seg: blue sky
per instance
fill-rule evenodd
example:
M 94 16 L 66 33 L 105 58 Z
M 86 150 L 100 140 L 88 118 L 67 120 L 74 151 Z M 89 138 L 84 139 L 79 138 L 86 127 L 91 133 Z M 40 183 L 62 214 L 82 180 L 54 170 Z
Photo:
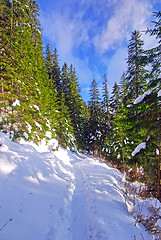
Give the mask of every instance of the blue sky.
M 158 0 L 37 0 L 40 8 L 40 20 L 43 31 L 42 32 L 44 45 L 49 43 L 53 51 L 55 47 L 57 48 L 60 60 L 60 67 L 66 61 L 68 65 L 73 64 L 76 69 L 76 73 L 79 80 L 79 84 L 81 88 L 81 92 L 83 99 L 87 101 L 89 97 L 88 91 L 90 87 L 92 80 L 96 79 L 100 87 L 103 80 L 103 75 L 106 74 L 108 79 L 108 87 L 110 92 L 115 82 L 119 82 L 122 74 L 126 69 L 127 47 L 132 31 L 137 30 L 143 31 L 154 25 L 150 22 L 155 19 L 152 12 L 161 10 L 161 2 Z M 142 37 L 145 43 L 145 48 L 151 48 L 156 44 L 155 39 L 144 34 Z

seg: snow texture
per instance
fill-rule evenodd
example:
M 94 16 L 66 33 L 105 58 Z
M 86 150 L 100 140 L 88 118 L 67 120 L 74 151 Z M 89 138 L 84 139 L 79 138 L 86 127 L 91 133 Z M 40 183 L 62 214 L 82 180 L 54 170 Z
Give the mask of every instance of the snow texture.
M 40 111 L 38 106 L 37 105 L 33 105 L 34 108 L 38 111 Z
M 140 149 L 145 149 L 146 147 L 146 142 L 143 142 L 139 144 L 132 153 L 132 156 L 134 156 L 142 150 Z
M 20 106 L 20 102 L 17 98 L 14 103 L 13 102 L 12 106 Z
M 143 94 L 139 96 L 139 97 L 135 99 L 134 104 L 137 104 L 143 101 L 144 98 L 152 92 L 152 90 L 149 90 L 147 91 Z
M 32 130 L 32 126 L 27 122 L 25 122 L 27 126 L 28 131 L 30 134 Z
M 73 153 L 60 147 L 58 151 L 51 152 L 48 145 L 37 146 L 32 144 L 18 144 L 10 141 L 4 134 L 0 132 L 0 230 L 0 239 L 5 240 L 13 239 L 18 240 L 102 240 L 128 240 L 133 239 L 142 240 L 140 239 L 152 240 L 153 236 L 139 223 L 135 224 L 135 219 L 127 210 L 125 202 L 125 190 L 121 182 L 124 176 L 116 169 L 111 168 L 106 164 L 94 159 L 88 155 L 84 155 L 77 153 Z
M 26 139 L 30 138 L 29 137 L 27 133 L 25 132 L 24 131 L 23 135 L 25 138 Z
M 159 90 L 158 93 L 158 97 L 161 97 L 161 90 Z
M 40 124 L 36 121 L 35 120 L 35 124 L 41 131 L 42 129 L 42 128 Z

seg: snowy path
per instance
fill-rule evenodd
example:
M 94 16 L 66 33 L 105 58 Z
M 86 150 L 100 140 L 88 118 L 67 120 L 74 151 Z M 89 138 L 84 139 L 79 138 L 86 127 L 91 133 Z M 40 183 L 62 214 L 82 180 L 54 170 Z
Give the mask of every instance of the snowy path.
M 7 223 L 4 228 L 0 231 L 0 240 L 75 240 L 144 240 L 153 240 L 152 236 L 148 234 L 142 226 L 135 223 L 135 219 L 128 212 L 125 205 L 124 190 L 121 184 L 122 175 L 118 170 L 111 168 L 104 163 L 101 163 L 95 159 L 60 148 L 59 151 L 53 153 L 45 150 L 41 153 L 29 145 L 20 145 L 9 141 L 2 135 L 0 135 L 0 229 L 11 217 L 12 221 Z
M 88 177 L 84 172 L 82 169 L 82 162 L 78 162 L 74 164 L 75 184 L 75 188 L 72 199 L 71 206 L 71 225 L 72 233 L 73 237 L 72 240 L 89 239 L 94 239 L 93 236 L 93 230 L 95 227 L 92 222 L 90 216 L 92 212 L 94 207 L 92 204 L 92 196 L 90 193 L 90 189 L 88 185 Z

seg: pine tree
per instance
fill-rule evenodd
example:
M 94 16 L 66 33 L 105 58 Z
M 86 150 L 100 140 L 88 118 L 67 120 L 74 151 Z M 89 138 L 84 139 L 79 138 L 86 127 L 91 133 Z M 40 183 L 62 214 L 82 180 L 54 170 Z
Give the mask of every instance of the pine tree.
M 50 81 L 53 77 L 52 78 L 53 63 L 53 57 L 52 53 L 50 49 L 50 45 L 48 43 L 46 47 L 45 58 L 45 65 L 47 70 L 47 74 L 48 74 Z
M 5 0 L 0 2 L 0 27 L 1 25 L 0 32 L 0 81 L 0 99 L 1 103 L 0 108 L 0 113 L 4 112 L 6 111 L 6 107 L 8 104 L 6 93 L 9 86 L 8 87 L 7 81 L 10 82 L 10 80 L 8 76 L 7 75 L 7 68 L 6 70 L 7 65 L 11 62 L 9 49 L 10 45 L 9 41 L 10 33 L 10 17 L 9 19 L 11 4 L 9 1 Z
M 104 75 L 103 80 L 102 97 L 103 98 L 101 106 L 102 110 L 102 121 L 101 128 L 102 140 L 103 144 L 102 145 L 102 154 L 106 156 L 109 151 L 110 135 L 110 107 L 108 89 L 107 82 L 107 78 L 105 74 Z
M 101 129 L 101 111 L 100 96 L 97 83 L 95 79 L 94 79 L 91 84 L 90 93 L 90 100 L 88 104 L 89 104 L 90 114 L 89 125 L 89 129 L 88 142 L 90 150 L 94 153 L 93 154 L 94 156 L 96 152 L 99 156 L 102 150 L 101 143 L 101 136 L 102 138 Z
M 120 159 L 120 151 L 119 146 L 120 147 L 119 137 L 118 134 L 120 133 L 120 129 L 118 125 L 120 118 L 120 116 L 118 120 L 118 113 L 121 105 L 120 92 L 120 86 L 116 83 L 115 82 L 112 93 L 111 94 L 110 102 L 111 118 L 111 123 L 110 140 L 110 149 L 109 154 L 110 152 L 110 158 L 114 160 L 112 161 L 117 161 L 118 156 Z M 117 151 L 118 149 L 119 149 L 119 151 Z
M 67 65 L 65 62 L 62 68 L 62 75 L 61 79 L 62 83 L 62 87 L 64 95 L 65 101 L 65 105 L 68 107 L 71 121 L 73 129 L 74 129 L 74 135 L 76 142 L 77 147 L 81 149 L 83 145 L 83 138 L 84 140 L 83 133 L 83 123 L 82 125 L 83 119 L 83 103 L 82 98 L 80 94 L 80 88 L 78 83 L 78 79 L 76 76 L 75 68 L 71 65 L 69 69 Z
M 128 161 L 129 157 L 129 147 L 130 139 L 127 138 L 127 134 L 126 132 L 128 128 L 127 119 L 126 120 L 127 109 L 127 105 L 126 98 L 127 94 L 126 77 L 124 72 L 118 85 L 115 82 L 110 100 L 111 121 L 110 138 L 110 157 L 119 165 L 123 165 L 125 170 L 125 165 Z
M 128 91 L 128 96 L 129 102 L 136 98 L 141 94 L 143 93 L 146 88 L 147 83 L 146 82 L 146 77 L 147 71 L 145 68 L 146 62 L 145 64 L 142 60 L 144 56 L 144 51 L 143 49 L 144 43 L 141 39 L 141 35 L 139 31 L 133 31 L 132 34 L 131 38 L 129 42 L 128 49 L 128 58 L 127 62 L 128 66 L 127 73 L 127 78 L 126 76 Z
M 38 139 L 38 135 L 42 135 L 43 131 L 39 132 L 38 124 L 45 124 L 45 120 L 41 113 L 42 104 L 41 103 L 42 96 L 44 89 L 43 84 L 46 80 L 46 71 L 43 70 L 45 65 L 42 50 L 42 39 L 40 31 L 40 24 L 38 18 L 38 6 L 36 1 L 17 1 L 13 0 L 6 9 L 4 15 L 3 22 L 7 22 L 8 29 L 5 40 L 7 43 L 2 54 L 7 56 L 2 62 L 3 86 L 1 87 L 2 91 L 2 97 L 5 98 L 5 112 L 3 115 L 2 128 L 13 130 L 17 133 L 17 137 L 21 135 L 25 131 L 27 131 L 27 124 L 32 125 L 32 133 L 28 134 L 33 138 Z M 34 106 L 35 106 L 41 110 L 36 110 Z
M 119 85 L 115 82 L 111 95 L 110 100 L 110 107 L 113 115 L 116 113 L 120 103 L 119 100 L 119 95 L 120 89 Z
M 143 139 L 146 144 L 146 149 L 141 151 L 134 157 L 140 159 L 141 163 L 144 165 L 146 180 L 150 186 L 151 186 L 156 190 L 158 184 L 158 199 L 161 200 L 161 191 L 160 180 L 161 176 L 160 171 L 157 166 L 160 165 L 161 159 L 160 155 L 161 147 L 161 123 L 160 121 L 161 117 L 160 98 L 161 80 L 160 76 L 161 72 L 160 68 L 161 64 L 160 57 L 161 42 L 160 38 L 161 34 L 161 19 L 157 21 L 153 23 L 155 23 L 155 28 L 147 31 L 152 35 L 155 35 L 158 40 L 158 46 L 152 49 L 146 51 L 147 56 L 146 60 L 151 66 L 150 79 L 148 87 L 149 90 L 141 96 L 135 100 L 134 105 L 135 110 L 136 114 L 135 126 L 135 130 L 142 132 Z M 155 14 L 157 18 L 161 18 L 161 14 L 160 12 Z M 158 172 L 158 178 L 157 175 L 157 170 Z M 158 151 L 158 156 L 156 155 Z
M 73 149 L 74 145 L 73 135 L 74 135 L 72 124 L 69 113 L 69 109 L 68 108 L 65 104 L 65 98 L 63 90 L 62 91 L 61 98 L 60 117 L 58 126 L 57 131 L 58 138 L 59 142 L 60 145 L 66 148 L 68 146 L 71 148 L 69 149 Z
M 126 81 L 125 83 L 126 89 L 124 89 L 124 92 L 126 92 L 123 97 L 125 105 L 126 111 L 124 112 L 125 114 L 124 121 L 125 123 L 126 137 L 128 140 L 128 150 L 130 157 L 134 150 L 136 146 L 137 146 L 142 142 L 145 137 L 145 132 L 143 128 L 137 129 L 136 131 L 135 126 L 139 124 L 136 121 L 137 117 L 137 113 L 136 109 L 133 105 L 134 100 L 140 95 L 144 93 L 147 89 L 148 76 L 148 72 L 146 69 L 147 62 L 146 64 L 145 60 L 146 56 L 144 49 L 143 50 L 144 43 L 141 39 L 141 35 L 139 31 L 134 31 L 131 38 L 129 42 L 128 51 L 128 61 L 127 59 L 128 67 L 127 72 L 125 76 Z M 132 159 L 133 164 L 140 161 L 140 159 L 136 157 Z
M 61 77 L 61 73 L 58 61 L 58 56 L 56 47 L 53 54 L 53 61 L 52 74 L 54 83 L 56 87 L 58 99 L 59 98 L 60 100 L 62 91 Z
M 83 143 L 82 149 L 87 150 L 89 153 L 89 149 L 88 138 L 90 132 L 89 125 L 90 115 L 90 111 L 88 106 L 86 102 L 83 102 L 83 117 L 82 126 L 83 132 L 82 136 L 83 134 L 82 145 Z

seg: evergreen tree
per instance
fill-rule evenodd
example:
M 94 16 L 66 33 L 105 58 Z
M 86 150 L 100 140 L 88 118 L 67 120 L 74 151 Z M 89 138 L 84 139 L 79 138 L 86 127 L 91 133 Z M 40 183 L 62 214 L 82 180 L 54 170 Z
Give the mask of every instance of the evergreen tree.
M 128 61 L 127 59 L 128 67 L 127 72 L 125 77 L 126 81 L 125 83 L 126 89 L 124 89 L 125 94 L 124 95 L 123 100 L 125 105 L 126 111 L 124 111 L 125 116 L 124 117 L 125 128 L 126 134 L 125 133 L 127 140 L 128 138 L 128 150 L 130 157 L 136 146 L 140 144 L 143 140 L 145 136 L 144 132 L 142 128 L 135 130 L 137 115 L 136 109 L 137 108 L 133 107 L 133 101 L 140 95 L 144 93 L 147 89 L 147 84 L 148 72 L 145 67 L 146 67 L 147 63 L 145 61 L 146 56 L 144 51 L 143 49 L 144 43 L 141 39 L 141 35 L 139 31 L 134 31 L 131 38 L 129 42 L 128 51 Z M 133 160 L 133 164 L 140 161 L 140 160 L 135 157 L 135 158 L 131 159 Z
M 50 45 L 48 43 L 46 47 L 45 58 L 45 64 L 47 71 L 47 73 L 49 77 L 50 81 L 52 80 L 50 79 L 53 79 L 52 73 L 53 67 L 53 57 L 52 53 L 50 49 Z
M 116 113 L 120 103 L 119 97 L 120 99 L 119 95 L 120 89 L 119 85 L 115 82 L 111 95 L 110 100 L 110 108 L 112 112 L 112 116 L 113 115 Z
M 13 130 L 18 133 L 17 137 L 21 135 L 25 131 L 27 131 L 27 124 L 32 125 L 32 133 L 28 134 L 33 138 L 38 139 L 38 135 L 42 135 L 43 131 L 40 132 L 39 126 L 45 124 L 45 120 L 41 113 L 40 107 L 42 106 L 41 101 L 44 89 L 43 84 L 46 80 L 46 72 L 44 67 L 45 65 L 42 50 L 42 39 L 40 31 L 40 24 L 38 18 L 38 6 L 36 1 L 13 1 L 10 4 L 6 5 L 6 11 L 4 11 L 4 18 L 0 19 L 5 23 L 7 18 L 7 24 L 8 28 L 5 40 L 7 44 L 5 46 L 3 54 L 7 56 L 2 60 L 2 71 L 3 85 L 1 88 L 5 104 L 5 111 L 2 117 L 2 128 L 8 130 Z
M 109 98 L 107 82 L 107 78 L 105 74 L 104 75 L 103 80 L 102 97 L 103 98 L 102 103 L 102 107 L 101 105 L 102 111 L 102 122 L 101 126 L 102 140 L 103 144 L 102 145 L 102 153 L 103 155 L 107 155 L 107 152 L 109 152 L 110 133 L 110 117 Z
M 128 49 L 128 59 L 127 61 L 128 67 L 126 81 L 127 79 L 128 94 L 127 98 L 129 99 L 129 102 L 136 98 L 141 94 L 143 93 L 146 88 L 147 83 L 146 82 L 146 77 L 147 71 L 145 68 L 146 63 L 143 63 L 145 62 L 141 60 L 144 58 L 144 51 L 143 49 L 144 43 L 141 39 L 141 35 L 139 31 L 134 31 L 133 33 L 132 31 L 132 36 L 129 42 Z
M 61 97 L 62 90 L 61 81 L 61 73 L 60 68 L 58 62 L 58 58 L 57 49 L 55 48 L 53 56 L 53 65 L 52 72 L 53 80 L 55 84 L 57 92 L 57 95 L 60 100 Z
M 85 150 L 89 151 L 90 149 L 89 150 L 88 138 L 90 130 L 89 127 L 90 111 L 90 110 L 86 102 L 83 102 L 83 119 L 82 123 L 83 135 L 83 140 L 82 138 L 83 147 L 81 147 Z
M 93 152 L 93 155 L 97 152 L 99 156 L 101 152 L 101 136 L 102 138 L 101 129 L 101 111 L 100 96 L 97 83 L 95 79 L 94 79 L 91 84 L 90 93 L 90 98 L 89 105 L 90 113 L 89 126 L 89 130 L 88 141 L 90 150 Z
M 146 181 L 147 181 L 148 185 L 152 186 L 158 193 L 158 199 L 161 200 L 161 194 L 160 177 L 161 179 L 160 170 L 161 169 L 156 166 L 160 165 L 161 159 L 160 155 L 161 147 L 161 112 L 160 101 L 161 79 L 160 75 L 161 73 L 160 67 L 161 65 L 161 55 L 160 51 L 161 47 L 161 42 L 160 38 L 161 34 L 161 12 L 156 13 L 156 17 L 160 19 L 155 22 L 155 27 L 148 31 L 151 35 L 155 35 L 158 40 L 158 46 L 152 49 L 146 51 L 147 56 L 146 60 L 151 66 L 150 79 L 148 87 L 149 90 L 142 95 L 134 101 L 134 106 L 136 114 L 135 115 L 135 131 L 139 129 L 139 132 L 142 132 L 143 140 L 146 144 L 146 149 L 144 150 L 142 149 L 134 158 L 138 160 L 139 159 L 141 164 L 144 165 Z M 157 189 L 157 184 L 158 186 L 158 192 Z
M 71 65 L 70 68 L 70 70 L 65 62 L 62 68 L 62 77 L 61 79 L 62 83 L 62 87 L 65 99 L 65 105 L 68 107 L 71 121 L 73 129 L 74 129 L 74 136 L 76 140 L 77 146 L 78 148 L 82 148 L 83 144 L 83 138 L 84 140 L 83 133 L 83 123 L 82 125 L 83 119 L 83 103 L 82 98 L 80 94 L 80 90 L 77 77 L 76 76 L 75 68 Z
M 60 117 L 58 126 L 57 131 L 57 132 L 59 144 L 64 147 L 65 147 L 69 146 L 71 150 L 74 146 L 74 141 L 73 136 L 74 134 L 72 125 L 69 113 L 69 109 L 68 108 L 65 104 L 65 99 L 63 89 L 62 92 L 61 96 Z
M 116 161 L 119 156 L 120 159 L 120 151 L 119 146 L 120 146 L 119 138 L 118 134 L 120 133 L 120 128 L 118 127 L 118 123 L 120 119 L 120 116 L 118 120 L 118 113 L 120 109 L 121 104 L 120 93 L 120 86 L 116 83 L 115 82 L 112 93 L 111 94 L 110 102 L 111 118 L 111 124 L 110 141 L 110 158 Z M 119 148 L 119 151 L 116 150 L 118 150 Z

